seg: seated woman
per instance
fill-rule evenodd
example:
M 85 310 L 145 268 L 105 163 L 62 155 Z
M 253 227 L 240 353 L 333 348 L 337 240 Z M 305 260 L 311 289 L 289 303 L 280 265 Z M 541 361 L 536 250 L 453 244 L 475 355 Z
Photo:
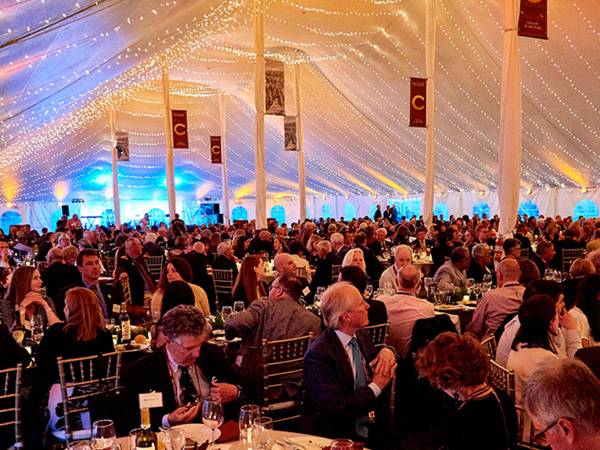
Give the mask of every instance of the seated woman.
M 416 364 L 417 370 L 435 386 L 458 399 L 461 403 L 457 410 L 448 417 L 436 432 L 432 433 L 430 437 L 435 443 L 434 449 L 442 447 L 449 450 L 469 449 L 504 450 L 515 447 L 517 431 L 517 419 L 514 406 L 509 396 L 501 390 L 497 392 L 487 384 L 490 363 L 484 349 L 476 338 L 469 334 L 461 336 L 451 332 L 444 332 L 431 341 L 419 354 Z
M 558 334 L 559 324 L 559 317 L 555 302 L 551 297 L 544 295 L 536 295 L 526 301 L 520 306 L 518 314 L 520 327 L 513 341 L 512 348 L 507 361 L 507 368 L 515 372 L 515 379 L 516 401 L 519 405 L 521 398 L 522 385 L 544 359 L 558 359 L 557 351 L 552 342 L 551 335 Z
M 58 403 L 62 401 L 62 395 L 60 391 L 57 357 L 70 358 L 75 358 L 113 352 L 114 350 L 112 335 L 105 327 L 103 314 L 96 295 L 93 291 L 82 287 L 76 287 L 67 291 L 65 298 L 65 306 L 64 310 L 66 321 L 57 323 L 48 328 L 38 347 L 36 358 L 40 380 L 51 386 L 48 405 L 51 416 L 50 426 L 52 430 L 56 431 L 60 429 L 59 418 L 56 413 Z
M 210 315 L 210 311 L 208 299 L 206 292 L 200 286 L 190 283 L 192 276 L 192 270 L 190 264 L 184 259 L 180 257 L 176 257 L 169 260 L 163 270 L 156 289 L 153 295 L 151 303 L 152 318 L 162 317 L 161 311 L 164 293 L 168 285 L 175 281 L 182 281 L 187 282 L 193 293 L 194 305 L 198 307 L 202 312 L 206 316 Z
M 34 267 L 28 266 L 23 266 L 16 269 L 12 277 L 7 294 L 3 301 L 2 313 L 3 321 L 11 329 L 17 322 L 27 328 L 36 315 L 41 315 L 44 320 L 44 326 L 50 326 L 60 321 L 54 310 L 54 306 L 50 299 L 46 299 L 41 295 L 42 281 L 40 274 Z
M 583 278 L 578 285 L 576 301 L 576 305 L 570 311 L 577 323 L 577 327 L 581 337 L 583 347 L 594 346 L 600 345 L 600 274 L 592 274 Z
M 232 296 L 234 301 L 244 301 L 246 306 L 258 298 L 263 297 L 267 295 L 267 290 L 264 283 L 265 271 L 265 265 L 263 259 L 256 255 L 249 255 L 243 260 L 237 277 L 233 287 Z
M 353 248 L 348 251 L 344 257 L 342 263 L 342 268 L 348 266 L 355 266 L 361 268 L 366 274 L 366 263 L 364 259 L 364 255 L 362 250 L 358 248 Z

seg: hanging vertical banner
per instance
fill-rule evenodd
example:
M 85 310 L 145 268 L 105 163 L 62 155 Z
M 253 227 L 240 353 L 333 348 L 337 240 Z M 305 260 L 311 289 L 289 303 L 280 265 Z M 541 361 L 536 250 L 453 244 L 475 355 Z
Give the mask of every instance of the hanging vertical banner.
M 124 131 L 115 131 L 115 147 L 117 154 L 117 161 L 129 161 L 129 149 L 128 132 Z
M 547 34 L 547 0 L 521 0 L 520 5 L 520 10 L 518 26 L 518 35 L 521 36 L 542 39 L 548 39 Z
M 297 137 L 296 116 L 284 116 L 284 145 L 286 151 L 298 151 L 297 141 Z
M 284 80 L 284 63 L 273 60 L 265 60 L 265 114 L 276 115 L 285 115 L 285 95 L 284 91 L 285 87 Z
M 187 111 L 183 110 L 171 110 L 172 120 L 173 148 L 189 148 L 188 136 L 187 117 Z
M 221 136 L 210 136 L 211 154 L 211 163 L 216 164 L 222 164 L 222 151 Z
M 426 127 L 426 86 L 427 80 L 423 78 L 410 78 L 410 103 L 409 126 L 412 127 Z

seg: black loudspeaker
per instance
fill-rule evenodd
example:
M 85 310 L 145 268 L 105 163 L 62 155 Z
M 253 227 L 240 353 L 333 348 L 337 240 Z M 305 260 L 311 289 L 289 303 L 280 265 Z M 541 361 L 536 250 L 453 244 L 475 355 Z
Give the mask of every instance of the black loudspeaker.
M 62 214 L 68 216 L 66 217 L 70 216 L 69 207 L 69 205 L 62 205 L 61 210 L 62 208 Z
M 223 224 L 224 222 L 224 215 L 222 214 L 218 214 L 218 223 Z
M 214 214 L 220 214 L 220 204 L 218 203 L 214 203 Z

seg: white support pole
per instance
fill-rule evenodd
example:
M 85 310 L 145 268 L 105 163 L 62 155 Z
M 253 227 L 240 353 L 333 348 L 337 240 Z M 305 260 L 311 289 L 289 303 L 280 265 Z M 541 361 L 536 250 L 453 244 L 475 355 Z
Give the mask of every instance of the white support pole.
M 111 138 L 112 140 L 111 145 L 112 167 L 113 204 L 113 208 L 116 228 L 120 228 L 121 224 L 120 204 L 118 180 L 118 162 L 116 146 L 116 111 L 111 110 L 109 114 L 109 119 Z
M 230 215 L 229 198 L 228 185 L 227 162 L 227 149 L 226 136 L 227 132 L 226 115 L 226 98 L 223 94 L 219 94 L 218 100 L 219 110 L 221 142 L 222 162 L 221 166 L 222 172 L 222 195 L 223 209 L 224 223 L 226 224 L 230 222 Z
M 165 133 L 166 155 L 166 177 L 167 191 L 170 220 L 175 219 L 176 209 L 176 202 L 174 176 L 174 166 L 173 145 L 171 117 L 169 91 L 169 81 L 168 68 L 164 59 L 162 60 L 162 81 L 163 97 L 164 113 L 165 117 L 164 121 Z
M 255 98 L 256 120 L 255 141 L 255 166 L 256 216 L 256 229 L 267 228 L 266 193 L 266 177 L 264 144 L 265 122 L 265 72 L 264 39 L 265 7 L 264 0 L 255 0 L 255 46 L 256 56 L 255 79 Z
M 522 130 L 522 110 L 520 63 L 517 40 L 517 30 L 519 11 L 519 0 L 505 0 L 504 34 L 500 108 L 500 133 L 498 158 L 499 174 L 498 191 L 500 215 L 499 232 L 500 236 L 511 233 L 515 225 L 518 213 L 520 189 Z
M 304 222 L 306 218 L 306 190 L 305 167 L 303 148 L 304 139 L 303 132 L 303 126 L 301 102 L 300 83 L 300 64 L 295 64 L 295 91 L 296 113 L 297 140 L 298 154 L 298 172 L 299 194 L 300 221 Z
M 435 114 L 435 57 L 436 39 L 435 16 L 436 0 L 427 0 L 426 23 L 426 67 L 427 85 L 426 108 L 426 143 L 425 182 L 423 208 L 423 219 L 426 226 L 431 227 L 433 219 L 434 195 L 435 138 L 434 118 Z

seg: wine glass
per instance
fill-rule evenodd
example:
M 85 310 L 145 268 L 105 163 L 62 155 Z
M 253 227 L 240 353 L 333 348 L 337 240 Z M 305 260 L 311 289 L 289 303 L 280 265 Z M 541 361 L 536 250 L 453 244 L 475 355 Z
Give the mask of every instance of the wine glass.
M 553 280 L 554 278 L 554 270 L 549 268 L 545 270 L 544 277 L 547 280 Z
M 224 322 L 228 320 L 233 314 L 233 310 L 231 306 L 223 306 L 221 309 L 221 315 Z
M 112 450 L 117 438 L 114 424 L 112 420 L 106 419 L 100 420 L 93 423 L 92 428 L 92 446 L 94 450 Z
M 258 445 L 259 449 L 271 449 L 271 432 L 273 429 L 273 419 L 269 417 L 263 416 L 255 419 L 254 424 L 256 429 Z
M 346 439 L 339 439 L 331 442 L 331 447 L 330 445 L 331 450 L 350 450 L 353 448 L 354 444 L 352 440 Z
M 202 409 L 202 420 L 204 425 L 208 426 L 211 430 L 211 447 L 213 447 L 215 442 L 214 431 L 222 425 L 224 418 L 224 413 L 222 404 L 220 398 L 213 396 L 208 396 L 204 398 Z
M 91 444 L 89 440 L 81 440 L 83 441 L 79 441 L 73 442 L 67 446 L 66 450 L 92 450 L 92 448 Z
M 244 302 L 242 301 L 235 301 L 233 307 L 233 313 L 236 314 L 244 311 L 245 307 Z
M 365 292 L 366 298 L 371 298 L 371 297 L 373 293 L 373 285 L 369 284 L 367 284 Z
M 255 422 L 260 416 L 260 411 L 257 405 L 248 404 L 250 405 L 245 405 L 240 408 L 239 422 L 240 438 L 243 444 L 246 444 L 252 446 L 255 440 Z
M 184 450 L 185 446 L 185 433 L 183 430 L 174 428 L 163 429 L 163 438 L 166 450 Z
M 322 287 L 317 287 L 316 291 L 316 295 L 320 297 L 324 292 L 325 292 L 326 288 L 321 286 Z

